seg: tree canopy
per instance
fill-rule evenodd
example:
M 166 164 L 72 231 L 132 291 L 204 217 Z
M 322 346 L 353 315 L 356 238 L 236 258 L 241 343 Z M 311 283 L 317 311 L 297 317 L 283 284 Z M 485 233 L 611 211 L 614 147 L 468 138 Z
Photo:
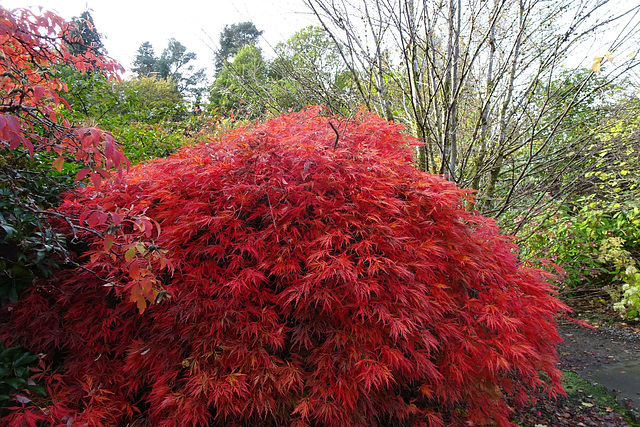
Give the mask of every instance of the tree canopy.
M 225 26 L 221 32 L 219 38 L 219 44 L 220 46 L 215 55 L 215 64 L 216 76 L 222 69 L 225 62 L 234 56 L 245 46 L 251 44 L 256 45 L 263 32 L 258 30 L 252 22 L 241 22 Z
M 194 65 L 191 62 L 197 58 L 196 53 L 187 51 L 187 48 L 174 38 L 169 39 L 167 47 L 163 50 L 160 56 L 156 56 L 153 47 L 150 42 L 143 42 L 139 48 L 133 63 L 132 71 L 136 72 L 139 77 L 156 77 L 159 79 L 165 79 L 169 78 L 174 81 L 180 93 L 184 95 L 199 96 L 203 89 L 200 85 L 205 82 L 206 78 L 205 69 L 200 69 L 196 70 Z
M 97 30 L 92 16 L 90 11 L 86 10 L 76 17 L 73 17 L 71 21 L 71 28 L 69 35 L 71 39 L 66 42 L 69 44 L 69 48 L 72 54 L 77 55 L 85 53 L 88 49 L 98 54 L 104 54 L 104 46 L 101 35 Z

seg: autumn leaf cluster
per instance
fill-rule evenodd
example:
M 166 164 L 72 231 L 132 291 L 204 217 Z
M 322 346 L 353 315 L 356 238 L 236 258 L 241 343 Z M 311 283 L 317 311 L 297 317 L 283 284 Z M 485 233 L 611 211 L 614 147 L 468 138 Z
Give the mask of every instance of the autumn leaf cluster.
M 33 288 L 20 302 L 1 309 L 2 339 L 44 355 L 40 380 L 46 383 L 50 397 L 34 405 L 25 405 L 3 420 L 9 423 L 40 419 L 63 425 L 69 421 L 108 426 L 139 422 L 157 426 L 255 425 L 338 426 L 411 425 L 442 426 L 466 423 L 509 425 L 510 405 L 528 403 L 540 390 L 561 391 L 555 346 L 558 341 L 554 316 L 562 307 L 545 281 L 544 273 L 519 263 L 511 240 L 502 234 L 493 221 L 468 211 L 469 194 L 442 178 L 418 171 L 412 164 L 410 146 L 416 143 L 396 125 L 365 113 L 348 120 L 325 116 L 320 108 L 312 108 L 242 128 L 214 141 L 185 148 L 168 158 L 136 167 L 122 180 L 105 181 L 99 189 L 87 188 L 69 193 L 60 211 L 111 236 L 109 241 L 88 231 L 77 236 L 85 246 L 76 254 L 83 268 L 58 271 L 54 278 Z M 152 246 L 135 243 L 141 233 L 154 242 Z M 123 220 L 122 210 L 139 222 Z
M 82 39 L 74 33 L 74 28 L 55 13 L 48 11 L 35 12 L 28 9 L 10 10 L 0 6 L 0 139 L 7 142 L 10 151 L 22 146 L 33 156 L 36 151 L 55 151 L 59 156 L 52 164 L 60 171 L 66 155 L 88 166 L 77 179 L 90 175 L 96 185 L 109 175 L 108 170 L 112 168 L 119 169 L 128 162 L 110 134 L 99 129 L 87 127 L 73 127 L 62 113 L 69 108 L 67 101 L 59 95 L 68 89 L 56 73 L 55 67 L 64 64 L 83 72 L 98 72 L 115 79 L 123 69 L 117 62 L 90 49 L 81 54 L 71 52 L 68 46 L 72 43 L 83 44 Z

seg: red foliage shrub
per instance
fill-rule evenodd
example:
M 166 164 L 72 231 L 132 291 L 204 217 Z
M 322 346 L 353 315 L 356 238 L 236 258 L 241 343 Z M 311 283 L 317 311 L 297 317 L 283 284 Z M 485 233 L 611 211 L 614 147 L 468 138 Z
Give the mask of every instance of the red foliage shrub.
M 137 275 L 158 268 L 158 260 L 98 252 L 85 254 L 83 269 L 61 271 L 2 314 L 6 340 L 43 354 L 56 370 L 44 375 L 52 398 L 48 413 L 29 406 L 7 418 L 8 422 L 31 417 L 64 420 L 63 415 L 91 425 L 122 425 L 137 419 L 154 426 L 254 425 L 424 425 L 435 426 L 471 422 L 508 425 L 509 403 L 524 404 L 540 389 L 561 390 L 555 347 L 558 340 L 554 315 L 562 306 L 551 294 L 542 272 L 519 264 L 510 239 L 502 235 L 492 221 L 463 209 L 467 193 L 441 178 L 415 170 L 406 145 L 415 143 L 395 125 L 366 114 L 338 125 L 339 137 L 317 108 L 237 130 L 218 141 L 187 148 L 169 158 L 134 168 L 123 182 L 107 181 L 100 190 L 86 188 L 68 196 L 61 209 L 68 215 L 125 206 L 158 222 L 163 229 L 157 241 L 175 270 L 158 277 L 157 302 L 140 314 L 136 308 L 131 263 Z M 134 225 L 129 224 L 115 237 L 114 248 L 124 244 Z M 103 239 L 88 234 L 80 237 L 103 246 Z

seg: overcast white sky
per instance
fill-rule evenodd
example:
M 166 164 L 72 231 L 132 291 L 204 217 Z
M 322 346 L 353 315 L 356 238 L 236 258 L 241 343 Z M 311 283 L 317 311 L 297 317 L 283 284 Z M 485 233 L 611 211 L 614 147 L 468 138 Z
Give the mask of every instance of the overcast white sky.
M 271 50 L 278 42 L 286 40 L 298 30 L 307 26 L 319 24 L 301 0 L 0 0 L 0 4 L 8 8 L 38 6 L 57 11 L 66 20 L 79 15 L 86 9 L 90 10 L 98 30 L 103 36 L 103 41 L 110 55 L 121 63 L 126 69 L 130 69 L 138 47 L 145 41 L 149 41 L 154 45 L 156 56 L 167 46 L 168 39 L 175 38 L 198 56 L 197 68 L 206 67 L 211 78 L 213 71 L 213 55 L 218 43 L 219 35 L 224 26 L 243 21 L 253 21 L 257 28 L 264 31 L 260 44 L 266 57 L 270 57 Z M 595 55 L 602 55 L 611 43 L 601 39 L 589 46 L 581 46 L 570 62 L 590 68 Z M 627 51 L 613 51 L 614 56 L 619 57 L 629 55 Z M 614 38 L 615 34 L 608 34 L 608 38 Z M 628 0 L 618 0 L 623 4 Z
M 89 9 L 94 19 L 97 29 L 103 36 L 103 41 L 110 55 L 121 63 L 125 68 L 129 69 L 139 46 L 147 40 L 153 44 L 157 56 L 166 47 L 168 39 L 175 38 L 198 56 L 198 67 L 207 67 L 210 76 L 213 70 L 213 49 L 217 48 L 219 35 L 224 26 L 243 21 L 252 21 L 258 29 L 265 31 L 260 43 L 267 57 L 272 46 L 287 39 L 299 29 L 317 23 L 300 0 L 127 0 L 0 0 L 0 4 L 7 8 L 38 6 L 55 11 L 64 18 L 68 20 L 81 14 L 84 10 Z

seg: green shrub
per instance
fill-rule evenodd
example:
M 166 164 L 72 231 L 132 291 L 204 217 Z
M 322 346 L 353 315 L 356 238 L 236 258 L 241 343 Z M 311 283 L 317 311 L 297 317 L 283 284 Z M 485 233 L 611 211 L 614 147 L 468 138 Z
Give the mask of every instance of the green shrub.
M 171 154 L 181 147 L 189 143 L 190 139 L 185 136 L 179 129 L 173 129 L 167 124 L 147 124 L 140 122 L 132 122 L 111 130 L 114 136 L 122 145 L 125 154 L 129 159 L 132 164 L 136 164 L 160 157 L 165 157 Z
M 616 203 L 606 204 L 582 197 L 574 206 L 565 205 L 560 206 L 554 215 L 539 218 L 526 225 L 522 235 L 531 234 L 523 246 L 522 257 L 532 260 L 545 258 L 561 267 L 565 273 L 558 285 L 566 296 L 575 297 L 583 293 L 592 294 L 600 290 L 611 298 L 612 307 L 622 315 L 632 319 L 637 318 L 640 305 L 640 274 L 636 265 L 640 251 L 640 209 L 631 203 L 626 204 Z
M 67 259 L 67 250 L 64 236 L 54 231 L 43 212 L 59 203 L 59 194 L 73 186 L 73 177 L 76 171 L 73 163 L 66 163 L 61 172 L 51 169 L 52 159 L 50 153 L 36 153 L 32 159 L 23 150 L 9 151 L 0 149 L 0 305 L 16 301 L 20 293 L 29 286 L 36 278 L 49 277 L 58 266 L 61 259 Z
M 38 356 L 25 351 L 18 347 L 5 348 L 2 342 L 0 342 L 0 414 L 5 415 L 9 412 L 5 407 L 15 406 L 16 402 L 23 403 L 27 403 L 31 400 L 26 396 L 32 393 L 36 393 L 45 396 L 46 392 L 43 387 L 35 384 L 31 379 L 32 374 L 30 367 L 38 360 Z M 16 396 L 17 393 L 23 394 Z

